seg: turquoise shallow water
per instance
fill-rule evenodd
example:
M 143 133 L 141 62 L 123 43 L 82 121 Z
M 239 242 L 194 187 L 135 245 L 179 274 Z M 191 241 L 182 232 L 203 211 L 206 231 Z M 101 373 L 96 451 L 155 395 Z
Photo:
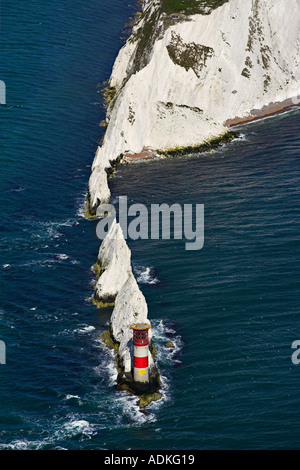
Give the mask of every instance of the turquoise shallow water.
M 119 168 L 110 184 L 114 203 L 119 195 L 127 195 L 129 203 L 205 204 L 205 243 L 202 251 L 185 252 L 184 241 L 165 240 L 129 241 L 135 273 L 147 300 L 155 341 L 158 347 L 158 363 L 163 380 L 163 400 L 150 406 L 146 414 L 137 410 L 136 399 L 114 389 L 116 376 L 112 356 L 99 339 L 111 314 L 111 309 L 97 310 L 91 303 L 93 276 L 92 267 L 100 245 L 95 233 L 96 223 L 82 218 L 82 208 L 95 149 L 102 135 L 99 124 L 104 115 L 98 83 L 108 78 L 116 54 L 122 43 L 120 36 L 125 23 L 137 6 L 118 1 L 64 1 L 47 2 L 28 1 L 22 11 L 14 5 L 2 5 L 1 60 L 0 78 L 7 84 L 7 106 L 0 107 L 1 141 L 0 338 L 7 346 L 7 365 L 0 365 L 0 449 L 187 449 L 300 448 L 298 395 L 300 368 L 291 362 L 292 342 L 300 338 L 298 313 L 299 283 L 299 111 L 245 126 L 241 138 L 214 153 L 130 165 Z M 173 352 L 163 346 L 169 338 L 176 344 Z

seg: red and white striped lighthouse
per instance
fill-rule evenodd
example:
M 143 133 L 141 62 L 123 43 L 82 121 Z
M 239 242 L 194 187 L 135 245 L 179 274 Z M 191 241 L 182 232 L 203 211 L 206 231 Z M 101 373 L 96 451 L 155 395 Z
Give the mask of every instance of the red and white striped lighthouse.
M 131 327 L 133 330 L 134 360 L 134 381 L 140 383 L 145 384 L 149 383 L 149 365 L 148 361 L 149 339 L 148 330 L 150 329 L 150 325 L 146 323 L 140 323 L 134 324 Z

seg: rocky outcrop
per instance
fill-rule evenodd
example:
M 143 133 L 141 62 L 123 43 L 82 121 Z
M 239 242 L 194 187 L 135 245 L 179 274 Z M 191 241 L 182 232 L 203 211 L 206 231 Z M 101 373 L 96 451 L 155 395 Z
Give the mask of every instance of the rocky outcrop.
M 111 167 L 110 163 L 105 165 L 100 156 L 97 165 L 93 165 L 91 175 L 89 180 L 88 201 L 88 209 L 89 215 L 97 215 L 97 209 L 100 204 L 107 203 L 110 201 L 110 191 L 108 185 L 108 180 L 107 169 Z M 101 154 L 102 150 L 103 149 L 99 148 L 96 153 L 96 159 L 97 155 Z
M 98 306 L 102 307 L 110 304 L 114 304 L 115 299 L 120 290 L 127 280 L 129 276 L 132 276 L 131 261 L 131 253 L 124 238 L 121 227 L 114 219 L 108 232 L 100 247 L 95 268 L 97 271 L 99 276 L 95 286 L 95 294 L 94 299 Z
M 124 383 L 127 390 L 135 391 L 131 375 L 132 367 L 131 346 L 132 332 L 131 325 L 135 323 L 146 323 L 151 326 L 148 316 L 148 307 L 144 296 L 141 291 L 133 274 L 131 264 L 131 253 L 124 238 L 120 223 L 119 225 L 114 218 L 108 232 L 100 247 L 96 264 L 94 268 L 98 274 L 98 279 L 95 286 L 96 291 L 94 297 L 94 302 L 99 307 L 114 306 L 110 321 L 109 335 L 105 335 L 106 340 L 117 347 L 114 347 L 116 354 L 116 362 L 118 366 L 118 381 L 124 388 Z M 149 371 L 150 379 L 155 381 L 154 391 L 157 393 L 158 375 L 150 348 L 149 351 Z M 149 333 L 150 344 L 152 347 L 152 334 L 150 328 Z

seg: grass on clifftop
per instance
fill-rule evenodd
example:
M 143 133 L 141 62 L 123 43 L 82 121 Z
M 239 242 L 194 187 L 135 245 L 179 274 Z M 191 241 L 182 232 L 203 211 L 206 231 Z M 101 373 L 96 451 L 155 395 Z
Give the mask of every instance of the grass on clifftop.
M 218 8 L 220 6 L 229 1 L 230 0 L 209 0 L 205 1 L 197 0 L 162 0 L 162 7 L 165 12 L 169 14 L 174 13 L 184 12 L 186 14 L 195 14 L 203 11 L 203 6 L 212 9 Z

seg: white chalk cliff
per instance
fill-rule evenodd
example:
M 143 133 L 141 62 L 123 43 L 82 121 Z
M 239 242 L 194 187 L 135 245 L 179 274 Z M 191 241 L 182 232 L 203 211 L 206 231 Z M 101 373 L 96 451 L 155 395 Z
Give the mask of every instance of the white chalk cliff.
M 124 238 L 120 225 L 114 219 L 107 234 L 100 247 L 97 261 L 100 268 L 100 275 L 95 287 L 97 300 L 104 303 L 114 302 L 115 298 L 122 287 L 132 273 L 131 264 L 131 253 Z
M 299 65 L 300 39 L 300 0 L 224 0 L 223 5 L 215 9 L 199 8 L 197 14 L 189 15 L 182 13 L 175 15 L 164 11 L 165 0 L 145 0 L 142 12 L 137 16 L 131 35 L 119 53 L 114 65 L 109 82 L 111 101 L 107 110 L 107 127 L 102 146 L 97 149 L 89 182 L 89 208 L 91 213 L 97 215 L 97 206 L 110 200 L 110 192 L 107 180 L 107 171 L 119 156 L 127 154 L 138 154 L 145 149 L 162 150 L 195 146 L 228 132 L 227 120 L 246 117 L 255 109 L 259 110 L 271 103 L 282 102 L 300 94 L 300 69 Z M 96 295 L 100 300 L 115 299 L 115 305 L 111 319 L 112 337 L 120 344 L 119 353 L 126 373 L 131 371 L 131 361 L 128 343 L 132 336 L 130 325 L 137 322 L 149 322 L 147 304 L 132 273 L 130 253 L 119 225 L 114 223 L 100 248 L 98 258 L 101 269 L 100 276 L 96 286 Z
M 119 53 L 114 65 L 109 84 L 115 95 L 108 109 L 107 116 L 108 125 L 102 146 L 98 148 L 93 164 L 89 187 L 90 205 L 94 210 L 100 202 L 109 200 L 109 191 L 105 171 L 120 154 L 139 153 L 146 147 L 154 150 L 198 145 L 208 139 L 226 132 L 225 122 L 231 118 L 248 116 L 253 109 L 260 109 L 272 102 L 280 102 L 300 94 L 300 70 L 299 63 L 300 41 L 300 0 L 230 0 L 207 14 L 196 14 L 191 16 L 166 14 L 161 0 L 149 0 L 144 2 L 143 11 L 137 18 L 130 37 Z

